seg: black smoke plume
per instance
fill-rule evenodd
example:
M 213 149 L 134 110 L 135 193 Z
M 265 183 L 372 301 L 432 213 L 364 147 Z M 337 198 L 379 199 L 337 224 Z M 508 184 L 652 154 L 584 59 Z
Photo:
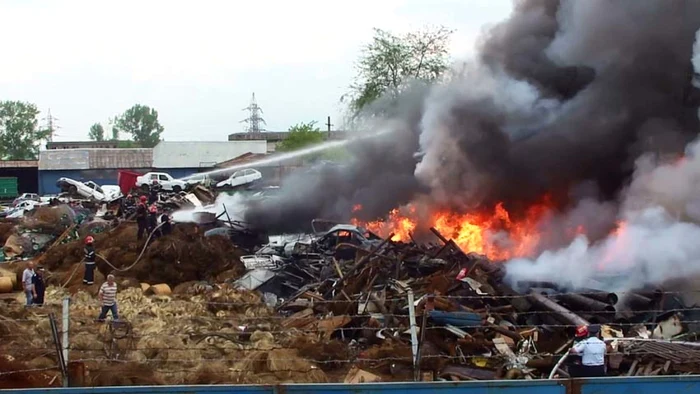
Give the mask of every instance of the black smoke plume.
M 253 225 L 276 231 L 302 230 L 315 217 L 348 219 L 355 204 L 362 204 L 361 218 L 372 219 L 384 216 L 389 210 L 419 198 L 435 207 L 467 211 L 503 202 L 509 210 L 524 206 L 549 192 L 568 195 L 582 183 L 595 185 L 596 198 L 615 202 L 632 175 L 635 160 L 645 153 L 679 152 L 698 132 L 697 92 L 691 83 L 693 71 L 691 62 L 696 31 L 700 28 L 700 0 L 524 0 L 515 2 L 510 18 L 486 31 L 479 42 L 477 59 L 470 60 L 444 84 L 412 89 L 391 105 L 392 115 L 374 126 L 379 136 L 350 145 L 354 158 L 344 167 L 293 176 L 285 180 L 282 196 L 274 202 L 250 207 L 245 218 Z

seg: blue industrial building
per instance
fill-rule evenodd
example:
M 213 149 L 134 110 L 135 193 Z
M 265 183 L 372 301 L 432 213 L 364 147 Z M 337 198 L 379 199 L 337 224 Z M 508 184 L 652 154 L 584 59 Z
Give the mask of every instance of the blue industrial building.
M 255 154 L 265 154 L 267 150 L 266 140 L 255 141 L 186 142 L 162 142 L 153 148 L 83 148 L 51 149 L 40 152 L 38 164 L 38 190 L 40 194 L 56 194 L 60 192 L 55 182 L 61 177 L 65 177 L 80 181 L 93 181 L 101 185 L 118 185 L 118 170 L 126 170 L 143 173 L 151 171 L 167 172 L 176 179 L 213 169 L 216 164 L 250 153 Z

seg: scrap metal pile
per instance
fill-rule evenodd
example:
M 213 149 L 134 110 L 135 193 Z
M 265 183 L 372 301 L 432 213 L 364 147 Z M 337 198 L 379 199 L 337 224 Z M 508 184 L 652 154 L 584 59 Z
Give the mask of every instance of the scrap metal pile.
M 117 274 L 120 321 L 104 324 L 93 321 L 99 312 L 95 286 L 82 286 L 81 241 L 70 239 L 67 234 L 82 231 L 94 218 L 77 225 L 70 215 L 55 215 L 61 207 L 47 208 L 56 218 L 37 222 L 38 212 L 25 222 L 54 235 L 45 251 L 33 259 L 47 268 L 49 286 L 44 307 L 24 309 L 22 293 L 15 293 L 0 304 L 0 387 L 29 387 L 61 384 L 56 347 L 51 335 L 48 313 L 59 315 L 62 298 L 71 295 L 69 361 L 78 385 L 99 385 L 315 382 L 346 382 L 547 378 L 554 371 L 554 376 L 567 377 L 566 363 L 555 365 L 572 344 L 574 330 L 578 325 L 603 324 L 602 334 L 609 344 L 608 375 L 680 374 L 699 371 L 696 311 L 686 294 L 650 289 L 618 294 L 599 289 L 562 289 L 552 283 L 519 283 L 512 286 L 505 282 L 503 265 L 480 255 L 466 253 L 433 229 L 439 243 L 423 245 L 394 242 L 352 225 L 314 222 L 314 234 L 266 237 L 236 230 L 236 226 L 210 229 L 193 224 L 177 224 L 173 233 L 150 244 L 138 265 L 131 267 L 141 249 L 132 223 L 107 223 L 95 236 L 96 249 L 112 263 L 98 262 L 98 284 L 110 272 Z M 5 265 L 0 274 L 12 278 L 15 289 L 26 262 L 16 261 Z M 269 239 L 244 256 L 252 239 Z

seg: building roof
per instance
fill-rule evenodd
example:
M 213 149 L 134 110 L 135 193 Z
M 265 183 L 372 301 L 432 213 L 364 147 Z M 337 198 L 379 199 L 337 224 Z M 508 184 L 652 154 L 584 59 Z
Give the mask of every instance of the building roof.
M 263 140 L 248 140 L 244 141 L 225 141 L 203 142 L 183 142 L 161 141 L 153 150 L 153 167 L 160 168 L 198 168 L 203 167 L 208 168 L 213 167 L 217 164 L 238 157 L 247 153 L 256 154 L 263 154 L 267 153 L 267 143 Z
M 51 142 L 47 142 L 46 148 L 49 150 L 60 149 L 70 149 L 93 148 L 117 148 L 120 141 L 53 141 Z
M 238 141 L 261 140 L 275 142 L 281 141 L 287 138 L 289 132 L 279 132 L 268 131 L 264 132 L 260 132 L 256 133 L 248 132 L 233 133 L 228 136 L 228 141 Z M 344 139 L 348 136 L 349 132 L 345 131 L 338 130 L 334 131 L 321 131 L 327 140 L 340 140 Z
M 153 150 L 149 148 L 116 148 L 114 149 L 61 149 L 41 151 L 39 159 L 39 170 L 74 170 L 97 169 L 143 169 L 153 167 Z
M 38 160 L 0 160 L 0 168 L 33 168 L 38 167 Z

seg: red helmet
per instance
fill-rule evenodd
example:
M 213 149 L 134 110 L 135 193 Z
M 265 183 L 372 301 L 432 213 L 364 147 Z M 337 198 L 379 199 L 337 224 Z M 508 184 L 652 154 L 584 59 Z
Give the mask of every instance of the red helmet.
M 157 213 L 157 207 L 154 205 L 152 205 L 149 207 L 149 211 L 152 213 Z
M 127 197 L 128 198 L 132 198 L 133 197 L 132 194 L 128 194 Z
M 147 201 L 147 197 L 143 195 L 141 197 L 140 195 L 140 200 L 143 204 L 144 203 Z
M 91 236 L 87 236 L 85 239 L 85 244 L 92 244 L 94 242 L 94 238 Z
M 587 326 L 583 325 L 576 327 L 575 336 L 578 338 L 587 337 L 589 333 L 588 328 Z

